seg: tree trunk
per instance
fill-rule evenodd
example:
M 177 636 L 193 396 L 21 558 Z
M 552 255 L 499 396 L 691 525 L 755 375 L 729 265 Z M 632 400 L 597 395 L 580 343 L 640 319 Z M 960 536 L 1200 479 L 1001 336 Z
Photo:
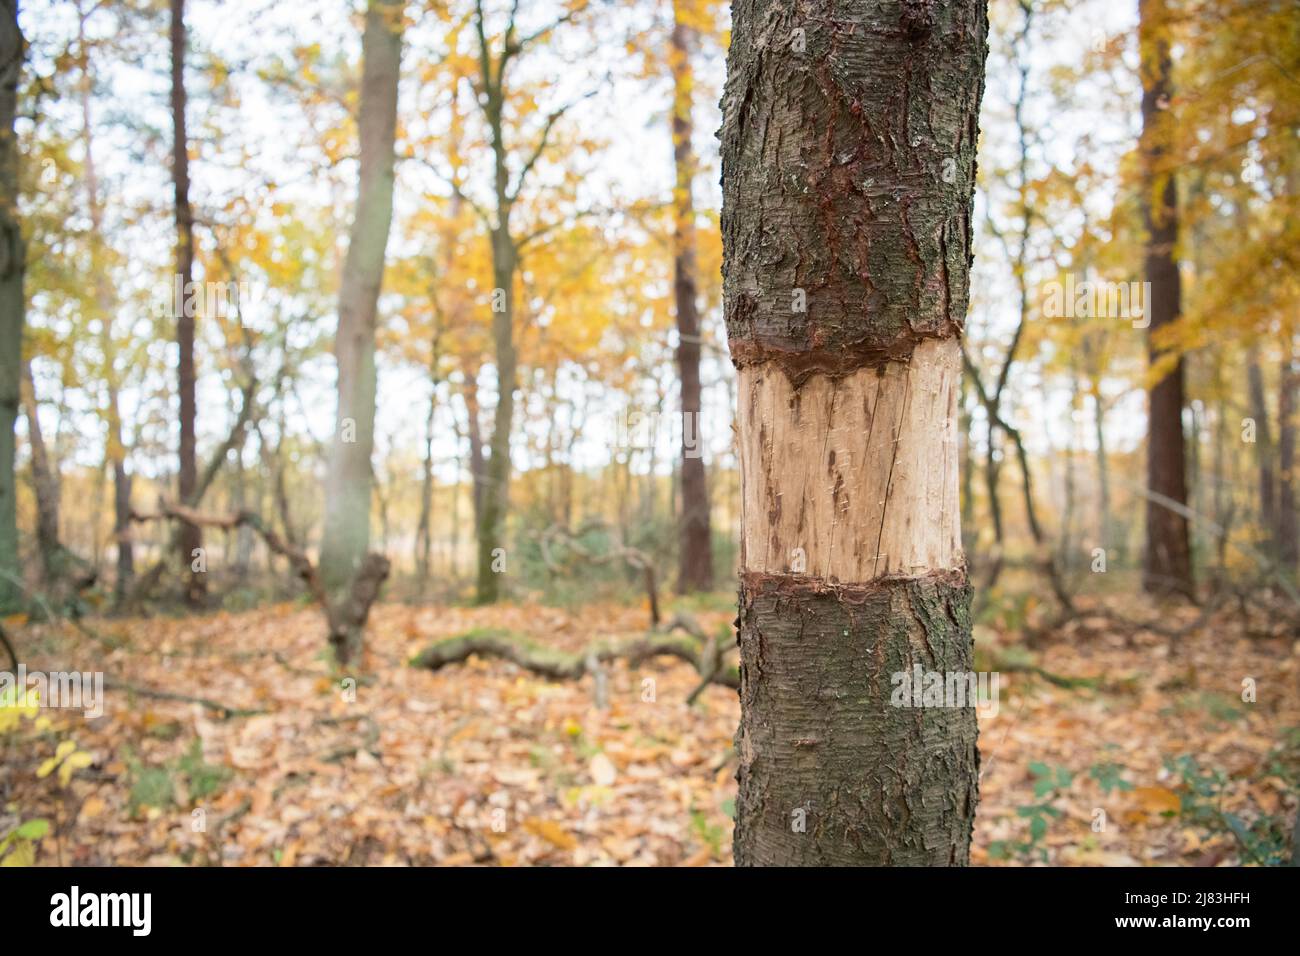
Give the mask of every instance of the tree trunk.
M 697 300 L 697 274 L 693 192 L 696 165 L 692 145 L 692 103 L 694 80 L 690 57 L 694 31 L 681 20 L 680 0 L 675 1 L 669 53 L 669 62 L 674 86 L 671 125 L 675 169 L 674 206 L 674 297 L 679 344 L 677 350 L 681 399 L 681 499 L 678 592 L 709 591 L 713 585 L 710 509 L 701 433 L 701 386 L 700 377 L 701 331 Z
M 107 466 L 112 470 L 114 489 L 114 541 L 117 557 L 113 596 L 114 607 L 119 606 L 126 596 L 134 575 L 134 553 L 130 531 L 131 495 L 131 478 L 126 469 L 116 362 L 116 345 L 113 325 L 115 301 L 106 264 L 99 262 L 95 269 L 95 303 L 100 319 L 100 345 L 102 352 L 106 403 L 105 416 L 106 431 L 105 456 Z M 103 209 L 101 201 L 95 160 L 91 100 L 93 81 L 85 32 L 86 10 L 78 4 L 78 45 L 80 76 L 79 93 L 82 113 L 85 177 L 88 209 L 97 251 L 104 250 Z
M 33 484 L 37 507 L 36 536 L 41 562 L 42 583 L 48 590 L 63 576 L 64 568 L 63 552 L 59 537 L 60 511 L 60 487 L 54 471 L 51 466 L 39 419 L 38 408 L 29 363 L 24 362 L 23 379 L 21 386 L 21 399 L 27 421 Z
M 16 504 L 15 427 L 20 401 L 21 360 L 25 302 L 24 292 L 25 246 L 18 218 L 18 156 L 14 126 L 17 103 L 17 92 L 26 46 L 17 19 L 17 0 L 4 0 L 0 7 L 0 614 L 16 607 L 21 593 Z
M 974 708 L 894 706 L 901 678 L 915 667 L 953 677 L 973 672 L 969 587 L 960 541 L 956 429 L 962 363 L 958 341 L 967 309 L 975 155 L 988 21 L 985 2 L 875 4 L 863 0 L 736 0 L 722 133 L 724 271 L 727 326 L 739 392 L 738 438 L 743 483 L 740 598 L 741 708 L 735 858 L 738 865 L 958 865 L 967 863 L 979 783 Z
M 132 510 L 131 498 L 132 478 L 126 471 L 124 461 L 119 458 L 112 461 L 114 476 L 114 538 L 117 549 L 117 567 L 114 581 L 113 608 L 120 608 L 127 596 L 135 575 L 133 542 L 131 536 L 130 517 Z
M 173 164 L 174 210 L 177 233 L 176 258 L 176 284 L 180 293 L 173 303 L 178 351 L 179 440 L 178 465 L 178 496 L 183 503 L 193 505 L 197 482 L 196 432 L 195 307 L 189 300 L 193 279 L 194 248 L 193 217 L 189 196 L 188 143 L 186 129 L 186 91 L 184 83 L 184 65 L 187 41 L 184 19 L 184 0 L 171 0 L 170 38 L 171 60 L 171 108 L 173 123 Z M 178 559 L 182 568 L 187 604 L 196 605 L 202 602 L 206 588 L 202 573 L 194 570 L 196 552 L 203 547 L 200 527 L 184 522 L 179 526 L 177 538 Z
M 1275 495 L 1276 488 L 1273 449 L 1263 375 L 1257 349 L 1252 346 L 1248 351 L 1248 384 L 1250 413 L 1255 422 L 1255 442 L 1258 465 L 1260 515 L 1262 526 L 1266 529 L 1277 529 Z M 1271 540 L 1268 544 L 1269 549 L 1275 551 L 1274 544 Z M 1275 531 L 1271 536 L 1276 539 Z
M 429 400 L 426 415 L 423 445 L 420 508 L 415 543 L 416 549 L 415 558 L 416 564 L 417 594 L 422 597 L 427 586 L 431 568 L 432 536 L 433 485 L 434 481 L 433 462 L 434 426 L 437 406 L 436 373 L 432 380 L 433 388 Z
M 1284 567 L 1294 570 L 1300 558 L 1300 536 L 1297 531 L 1300 518 L 1297 513 L 1296 482 L 1296 466 L 1297 392 L 1300 388 L 1300 372 L 1296 371 L 1293 360 L 1288 354 L 1282 361 L 1278 407 L 1279 438 L 1278 447 L 1278 487 L 1277 544 L 1278 558 Z
M 466 410 L 466 430 L 469 446 L 469 460 L 468 464 L 471 480 L 471 494 L 475 527 L 476 531 L 481 515 L 486 467 L 480 420 L 480 407 L 478 397 L 478 368 L 466 368 L 464 372 L 464 382 L 462 396 Z
M 1139 36 L 1143 126 L 1139 146 L 1143 172 L 1142 207 L 1146 231 L 1145 274 L 1150 287 L 1146 307 L 1150 333 L 1149 360 L 1153 366 L 1164 358 L 1166 349 L 1156 342 L 1160 330 L 1176 322 L 1181 314 L 1180 281 L 1176 251 L 1179 227 L 1176 179 L 1167 162 L 1171 118 L 1167 111 L 1172 91 L 1169 17 L 1165 0 L 1139 0 Z M 1187 505 L 1186 452 L 1182 421 L 1185 371 L 1181 355 L 1168 373 L 1149 389 L 1148 489 L 1183 505 Z M 1149 593 L 1177 592 L 1194 597 L 1189 530 L 1186 518 L 1149 498 L 1147 502 L 1143 587 Z
M 476 597 L 479 604 L 493 604 L 500 596 L 501 559 L 504 555 L 503 533 L 508 503 L 508 491 L 511 472 L 511 433 L 513 426 L 514 393 L 517 377 L 517 357 L 513 337 L 514 281 L 517 264 L 516 253 L 509 231 L 508 220 L 501 220 L 492 237 L 494 295 L 501 298 L 493 303 L 492 330 L 495 350 L 498 392 L 478 523 L 478 566 Z M 498 154 L 498 198 L 504 195 L 504 152 Z M 505 216 L 504 201 L 498 201 L 498 216 Z M 493 140 L 500 142 L 499 133 Z
M 360 156 L 358 170 L 358 195 L 340 287 L 338 327 L 334 349 L 338 368 L 336 424 L 327 477 L 324 526 L 320 558 L 322 585 L 333 595 L 348 589 L 369 548 L 376 385 L 375 354 L 376 312 L 393 209 L 395 131 L 401 49 L 401 4 L 396 0 L 371 0 L 367 10 L 362 45 L 363 66 L 359 112 Z

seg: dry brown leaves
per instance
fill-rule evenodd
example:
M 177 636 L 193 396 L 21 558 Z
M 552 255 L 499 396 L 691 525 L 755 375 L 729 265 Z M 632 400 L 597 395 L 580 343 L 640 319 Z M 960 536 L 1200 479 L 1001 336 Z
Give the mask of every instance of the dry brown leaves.
M 665 658 L 630 671 L 621 662 L 610 669 L 608 709 L 594 706 L 592 681 L 549 683 L 501 661 L 478 661 L 431 674 L 405 665 L 428 641 L 482 627 L 508 628 L 571 651 L 596 638 L 635 634 L 644 626 L 644 609 L 601 604 L 572 613 L 536 605 L 479 609 L 382 606 L 373 614 L 366 658 L 352 699 L 324 659 L 321 622 L 315 611 L 288 606 L 191 618 L 95 622 L 108 647 L 52 625 L 24 629 L 29 668 L 102 670 L 121 682 L 197 696 L 266 713 L 229 719 L 200 705 L 109 692 L 104 718 L 52 711 L 56 734 L 9 741 L 0 780 L 10 812 L 50 818 L 55 835 L 41 842 L 41 862 L 78 864 L 729 865 L 734 765 L 731 746 L 739 709 L 734 691 L 710 686 L 694 708 L 683 703 L 698 679 L 690 666 Z M 1232 777 L 1226 801 L 1232 811 L 1294 813 L 1294 795 L 1268 773 L 1267 757 L 1285 728 L 1300 725 L 1296 648 L 1284 641 L 1247 638 L 1220 620 L 1183 640 L 1175 657 L 1162 639 L 1105 635 L 1051 645 L 1037 663 L 1056 674 L 1102 677 L 1105 689 L 1059 689 L 1030 674 L 1003 674 L 1000 712 L 981 722 L 982 782 L 973 863 L 990 863 L 990 843 L 1022 838 L 1027 822 L 1016 808 L 1034 802 L 1031 763 L 1069 768 L 1075 779 L 1055 800 L 1060 813 L 1041 842 L 1050 863 L 1077 865 L 1235 863 L 1241 858 L 1231 836 L 1209 834 L 1179 818 L 1180 784 L 1163 766 L 1167 756 L 1190 753 Z M 34 771 L 60 738 L 73 738 L 94 760 L 64 788 Z M 227 770 L 214 792 L 197 798 L 176 766 L 197 739 L 205 762 Z M 142 768 L 169 768 L 173 799 L 165 806 L 131 805 Z M 1089 768 L 1114 762 L 1133 789 L 1103 794 Z M 1239 701 L 1245 676 L 1258 682 L 1257 703 Z M 700 614 L 701 626 L 712 633 L 731 615 Z M 1107 814 L 1103 833 L 1092 828 L 1099 807 Z

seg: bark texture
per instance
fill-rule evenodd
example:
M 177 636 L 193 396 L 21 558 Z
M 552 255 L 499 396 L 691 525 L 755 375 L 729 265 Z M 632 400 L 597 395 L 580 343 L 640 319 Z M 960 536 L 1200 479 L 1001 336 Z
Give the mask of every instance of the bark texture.
M 22 589 L 15 583 L 20 574 L 16 509 L 15 426 L 20 404 L 21 354 L 25 308 L 23 284 L 25 268 L 25 246 L 18 218 L 18 155 L 14 127 L 18 87 L 26 46 L 17 21 L 17 0 L 0 0 L 0 613 L 16 605 Z
M 894 676 L 915 666 L 948 674 L 973 670 L 969 588 L 960 542 L 956 433 L 960 354 L 956 344 L 967 308 L 975 154 L 988 24 L 985 0 L 881 2 L 862 0 L 736 0 L 722 130 L 725 312 L 733 360 L 740 369 L 739 424 L 743 487 L 740 614 L 741 706 L 735 859 L 738 865 L 961 865 L 967 862 L 979 780 L 974 707 L 894 706 Z
M 1139 146 L 1144 178 L 1142 207 L 1147 237 L 1144 272 L 1150 285 L 1146 307 L 1150 325 L 1149 361 L 1154 365 L 1163 360 L 1166 350 L 1157 342 L 1161 330 L 1177 321 L 1181 313 L 1181 288 L 1176 251 L 1179 229 L 1176 178 L 1167 166 L 1172 120 L 1167 108 L 1172 94 L 1169 14 L 1164 0 L 1139 0 L 1139 41 L 1141 68 L 1143 126 Z M 1148 473 L 1149 490 L 1183 505 L 1187 505 L 1186 452 L 1182 421 L 1185 369 L 1181 355 L 1172 364 L 1170 371 L 1149 389 Z M 1184 516 L 1148 498 L 1147 504 L 1143 588 L 1148 592 L 1194 594 L 1188 521 Z
M 746 576 L 742 590 L 740 653 L 742 722 L 736 745 L 740 760 L 735 847 L 736 865 L 964 865 L 968 860 L 977 793 L 979 760 L 975 714 L 970 708 L 892 706 L 893 674 L 908 672 L 918 663 L 927 671 L 968 672 L 974 670 L 969 611 L 971 591 L 961 573 L 879 582 L 863 587 L 839 588 L 763 575 Z
M 803 3 L 740 0 L 735 4 L 723 128 L 725 312 L 733 359 L 740 366 L 771 359 L 799 379 L 814 371 L 838 374 L 892 358 L 905 360 L 921 338 L 957 336 L 965 319 L 971 237 L 969 198 L 973 186 L 986 21 L 983 4 L 831 0 Z
M 338 401 L 335 432 L 326 484 L 326 507 L 320 558 L 321 579 L 327 590 L 337 597 L 349 589 L 354 575 L 361 571 L 369 546 L 376 388 L 375 343 L 377 306 L 392 215 L 394 180 L 394 150 L 401 49 L 401 4 L 393 0 L 372 0 L 368 7 L 362 43 L 363 68 L 358 119 L 360 146 L 357 198 L 340 287 L 338 328 L 335 341 Z

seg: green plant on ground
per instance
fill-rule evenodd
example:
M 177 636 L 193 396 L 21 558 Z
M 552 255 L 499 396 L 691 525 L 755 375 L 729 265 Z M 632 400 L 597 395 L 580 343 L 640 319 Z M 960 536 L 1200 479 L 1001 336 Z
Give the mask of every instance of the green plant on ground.
M 1039 761 L 1029 764 L 1029 771 L 1034 780 L 1033 787 L 1034 802 L 1016 807 L 1016 815 L 1028 821 L 1027 837 L 1020 840 L 994 840 L 989 847 L 990 858 L 1001 860 L 1018 859 L 1023 862 L 1048 861 L 1047 849 L 1042 844 L 1052 821 L 1061 817 L 1063 812 L 1054 805 L 1073 781 L 1073 774 L 1066 768 L 1060 766 L 1053 768 Z

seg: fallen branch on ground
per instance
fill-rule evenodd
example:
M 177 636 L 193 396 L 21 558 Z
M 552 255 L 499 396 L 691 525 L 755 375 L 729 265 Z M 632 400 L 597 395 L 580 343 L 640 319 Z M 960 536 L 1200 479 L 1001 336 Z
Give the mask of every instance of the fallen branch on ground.
M 738 670 L 734 665 L 724 666 L 720 660 L 728 648 L 718 646 L 718 642 L 700 641 L 690 637 L 658 632 L 652 632 L 621 640 L 597 640 L 576 653 L 543 646 L 518 633 L 499 629 L 481 629 L 436 642 L 412 659 L 411 665 L 436 671 L 451 664 L 462 663 L 473 655 L 504 659 L 541 676 L 556 680 L 577 680 L 589 671 L 589 659 L 604 663 L 621 659 L 633 666 L 660 655 L 675 657 L 692 665 L 706 682 L 736 689 L 740 686 Z
M 1070 690 L 1079 689 L 1102 689 L 1103 683 L 1101 678 L 1070 677 L 1053 672 L 1031 662 L 1003 656 L 995 656 L 993 662 L 993 670 L 1005 673 L 1023 673 L 1036 676 L 1057 687 Z
M 177 702 L 198 704 L 217 713 L 224 719 L 262 715 L 269 712 L 264 709 L 255 709 L 237 708 L 206 698 L 186 695 L 132 684 L 107 677 L 104 682 L 105 689 L 123 691 L 132 695 Z

